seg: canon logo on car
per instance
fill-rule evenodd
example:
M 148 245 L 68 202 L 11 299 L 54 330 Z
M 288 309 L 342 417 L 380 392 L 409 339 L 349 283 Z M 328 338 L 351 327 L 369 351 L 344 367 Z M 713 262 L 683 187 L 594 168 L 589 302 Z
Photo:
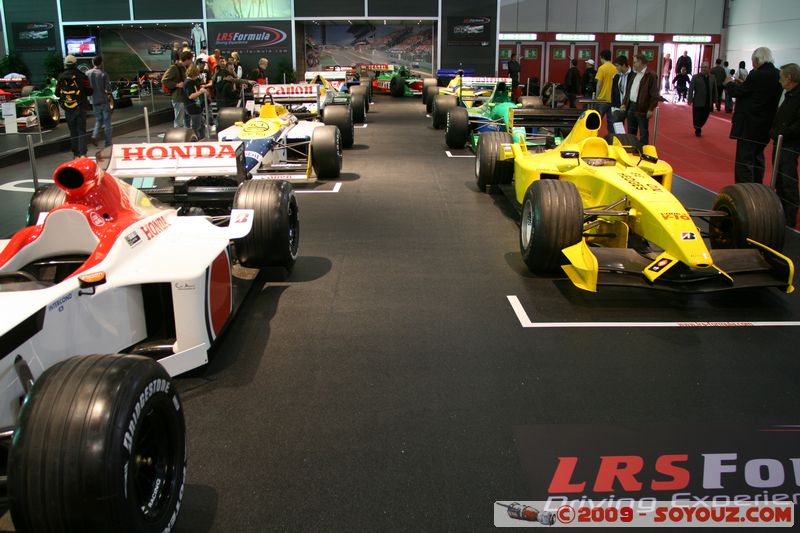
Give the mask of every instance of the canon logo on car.
M 150 240 L 167 229 L 170 225 L 163 216 L 159 216 L 159 217 L 145 224 L 139 228 L 148 240 Z
M 617 486 L 626 492 L 638 492 L 643 490 L 664 491 L 682 490 L 689 487 L 693 474 L 689 467 L 690 459 L 688 454 L 665 454 L 658 456 L 653 465 L 646 465 L 645 458 L 635 455 L 601 456 L 593 478 L 577 478 L 579 458 L 574 456 L 560 457 L 548 489 L 549 493 L 580 493 L 588 489 L 598 493 L 615 492 Z M 725 489 L 727 483 L 744 481 L 747 486 L 758 489 L 781 487 L 792 475 L 795 486 L 800 486 L 800 458 L 779 459 L 773 458 L 753 458 L 740 462 L 738 453 L 702 453 L 702 488 L 707 489 Z
M 276 95 L 312 95 L 316 94 L 316 85 L 305 85 L 293 84 L 291 85 L 268 85 L 264 86 L 264 90 L 267 94 Z
M 122 161 L 155 161 L 171 159 L 220 158 L 236 157 L 234 146 L 227 144 L 221 144 L 215 145 L 192 143 L 191 144 L 175 145 L 131 146 L 126 146 L 122 148 Z

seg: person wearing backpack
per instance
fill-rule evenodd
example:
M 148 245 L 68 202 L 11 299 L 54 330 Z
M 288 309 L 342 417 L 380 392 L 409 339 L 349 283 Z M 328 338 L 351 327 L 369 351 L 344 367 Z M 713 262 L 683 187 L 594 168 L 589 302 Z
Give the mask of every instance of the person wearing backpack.
M 167 93 L 171 95 L 171 101 L 174 112 L 174 120 L 173 127 L 178 128 L 189 127 L 189 118 L 185 115 L 183 89 L 186 76 L 186 69 L 193 64 L 193 57 L 191 52 L 187 50 L 180 53 L 179 61 L 170 66 L 164 74 L 162 78 L 162 87 Z
M 64 62 L 65 70 L 59 75 L 56 86 L 55 94 L 65 112 L 66 121 L 70 132 L 70 141 L 71 149 L 75 158 L 87 156 L 87 138 L 86 133 L 87 111 L 90 107 L 88 96 L 94 94 L 91 85 L 86 75 L 77 68 L 77 58 L 73 55 L 66 55 Z

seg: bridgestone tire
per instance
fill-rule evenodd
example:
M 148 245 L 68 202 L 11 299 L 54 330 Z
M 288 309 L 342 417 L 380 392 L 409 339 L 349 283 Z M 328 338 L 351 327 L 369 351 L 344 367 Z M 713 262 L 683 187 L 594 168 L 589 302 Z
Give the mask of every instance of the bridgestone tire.
M 353 121 L 356 123 L 362 123 L 365 121 L 366 111 L 366 95 L 362 92 L 357 92 L 352 94 L 351 95 L 351 104 L 353 115 Z
M 361 92 L 364 96 L 365 104 L 365 112 L 368 113 L 370 105 L 370 95 L 369 86 L 360 84 L 358 85 L 354 85 L 349 88 L 351 95 L 354 95 Z
M 724 187 L 716 197 L 712 209 L 729 213 L 724 217 L 710 217 L 709 231 L 711 248 L 741 248 L 752 247 L 746 240 L 749 238 L 779 252 L 783 249 L 785 237 L 785 218 L 782 205 L 776 193 L 768 187 L 758 183 L 740 183 Z
M 542 98 L 538 96 L 522 96 L 519 98 L 519 102 L 522 108 L 535 109 L 544 107 L 544 104 L 542 102 Z
M 429 99 L 429 94 L 434 94 L 438 91 L 437 78 L 423 78 L 422 97 L 422 102 L 427 106 Z M 432 87 L 436 88 L 436 91 L 431 93 L 428 92 L 428 87 Z
M 53 100 L 40 98 L 36 100 L 36 111 L 41 124 L 42 128 L 47 129 L 55 128 L 58 124 L 60 116 L 57 104 Z
M 285 181 L 249 180 L 239 187 L 233 201 L 233 207 L 237 209 L 254 209 L 253 230 L 246 236 L 234 241 L 237 257 L 244 267 L 257 268 L 278 266 L 290 271 L 294 265 L 298 254 L 300 233 L 298 207 L 292 186 Z
M 324 108 L 323 117 L 324 124 L 338 127 L 341 135 L 342 146 L 348 148 L 353 146 L 354 142 L 354 134 L 353 113 L 350 105 L 329 105 Z
M 221 132 L 229 127 L 234 125 L 238 122 L 245 122 L 247 119 L 247 109 L 240 107 L 225 107 L 218 110 L 217 125 L 217 133 Z
M 426 112 L 431 115 L 433 108 L 433 100 L 435 96 L 439 94 L 439 86 L 430 86 L 423 89 L 423 99 L 425 100 Z
M 475 171 L 478 189 L 482 192 L 486 192 L 486 187 L 496 185 L 512 183 L 514 168 L 512 160 L 500 161 L 499 156 L 502 144 L 508 144 L 512 142 L 512 136 L 505 132 L 484 132 L 479 136 L 477 153 L 475 163 Z
M 54 184 L 46 187 L 41 188 L 34 193 L 30 201 L 28 211 L 28 218 L 27 225 L 30 226 L 36 225 L 40 214 L 48 212 L 64 203 L 66 198 L 65 192 Z
M 390 94 L 394 97 L 401 97 L 405 96 L 405 81 L 401 78 L 396 76 L 391 78 L 390 83 Z
M 9 454 L 8 489 L 12 518 L 17 531 L 36 532 L 163 532 L 174 527 L 182 502 L 186 468 L 186 445 L 183 409 L 170 377 L 161 365 L 148 357 L 115 355 L 91 355 L 72 358 L 51 366 L 37 380 L 22 407 Z
M 433 97 L 432 114 L 432 125 L 434 129 L 440 129 L 445 128 L 448 111 L 456 107 L 457 105 L 457 101 L 455 96 L 447 95 L 437 95 Z
M 468 141 L 470 132 L 469 115 L 467 109 L 459 106 L 452 109 L 447 113 L 445 132 L 445 138 L 447 146 L 454 149 L 463 148 Z
M 196 133 L 190 128 L 169 128 L 164 135 L 164 143 L 176 143 L 197 142 L 198 140 Z
M 538 273 L 553 273 L 566 261 L 562 253 L 563 248 L 579 243 L 582 237 L 583 221 L 583 209 L 580 195 L 574 183 L 552 179 L 536 180 L 528 189 L 524 199 L 520 229 L 520 248 L 523 260 L 531 272 Z
M 338 128 L 334 126 L 321 126 L 313 129 L 311 144 L 311 161 L 313 169 L 318 179 L 325 180 L 335 179 L 339 177 L 341 169 L 342 160 L 341 136 Z

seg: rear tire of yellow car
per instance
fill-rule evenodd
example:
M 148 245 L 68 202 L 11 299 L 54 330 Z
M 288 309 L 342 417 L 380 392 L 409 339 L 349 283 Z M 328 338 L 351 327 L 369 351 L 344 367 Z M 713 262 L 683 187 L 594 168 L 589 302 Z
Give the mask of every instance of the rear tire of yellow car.
M 60 188 L 55 185 L 51 185 L 39 189 L 34 193 L 30 201 L 28 211 L 28 218 L 27 225 L 30 226 L 36 225 L 40 214 L 48 212 L 64 203 L 66 198 L 65 192 Z
M 54 100 L 48 99 L 36 99 L 36 111 L 41 124 L 42 128 L 47 129 L 55 128 L 58 124 L 59 120 L 53 117 L 60 117 L 60 113 L 57 105 Z M 59 112 L 56 116 L 55 112 Z
M 432 127 L 435 129 L 441 129 L 445 127 L 448 111 L 456 107 L 457 105 L 457 100 L 455 96 L 447 95 L 435 95 L 433 99 L 432 112 Z
M 253 225 L 250 233 L 244 237 L 234 241 L 237 258 L 242 265 L 249 268 L 276 267 L 283 267 L 289 272 L 294 265 L 298 254 L 300 232 L 297 202 L 291 184 L 285 181 L 248 180 L 239 187 L 234 198 L 233 205 L 234 209 L 250 209 L 254 211 Z
M 340 174 L 342 161 L 341 140 L 341 136 L 338 127 L 332 126 L 321 126 L 314 129 L 310 146 L 312 167 L 318 179 L 323 180 L 329 180 L 338 178 Z
M 351 94 L 351 105 L 353 112 L 353 121 L 356 123 L 362 123 L 365 121 L 366 111 L 366 98 L 364 92 L 356 92 Z
M 447 147 L 457 149 L 463 148 L 469 139 L 470 128 L 469 121 L 469 114 L 466 108 L 458 106 L 450 110 L 447 115 L 445 130 L 445 138 Z
M 785 238 L 785 219 L 783 207 L 777 194 L 771 188 L 759 183 L 740 183 L 724 187 L 716 197 L 712 209 L 727 213 L 726 217 L 710 217 L 709 231 L 712 248 L 745 248 L 752 246 L 746 241 L 749 238 L 777 251 L 782 251 Z
M 168 143 L 181 143 L 196 142 L 198 141 L 197 134 L 190 128 L 170 128 L 165 133 L 163 142 Z
M 352 96 L 358 93 L 362 93 L 364 96 L 364 101 L 365 113 L 369 113 L 370 102 L 370 98 L 369 87 L 366 85 L 357 85 L 352 85 L 349 90 Z
M 629 133 L 619 134 L 613 134 L 613 133 L 605 136 L 604 138 L 609 145 L 613 145 L 614 138 L 618 139 L 622 146 L 626 148 L 626 151 L 630 153 L 641 154 L 641 144 L 637 136 Z
M 246 114 L 247 112 L 245 108 L 239 107 L 225 107 L 218 110 L 217 125 L 217 133 L 221 132 L 226 129 L 234 125 L 238 122 L 245 122 L 247 119 Z
M 578 243 L 582 239 L 583 219 L 583 209 L 580 195 L 574 183 L 552 179 L 541 179 L 534 182 L 527 190 L 524 198 L 520 231 L 520 247 L 522 258 L 531 272 L 544 274 L 555 272 L 565 261 L 562 252 L 564 248 Z
M 324 124 L 338 127 L 341 135 L 342 146 L 348 148 L 353 146 L 354 142 L 354 136 L 353 113 L 350 105 L 329 105 L 324 108 L 323 115 L 323 120 Z
M 433 100 L 435 96 L 439 94 L 439 86 L 429 86 L 423 89 L 423 99 L 425 100 L 426 112 L 431 115 L 433 108 Z
M 437 80 L 436 78 L 423 78 L 422 95 L 422 102 L 427 106 L 430 99 L 430 94 L 436 94 L 434 93 L 438 91 Z M 437 90 L 431 93 L 428 92 L 428 87 L 433 87 Z
M 169 375 L 159 363 L 148 357 L 115 354 L 74 357 L 50 366 L 35 382 L 22 407 L 9 454 L 8 490 L 11 513 L 17 531 L 145 532 L 152 533 L 170 530 L 177 519 L 183 497 L 186 468 L 186 443 L 183 407 Z
M 503 185 L 512 183 L 514 170 L 513 161 L 500 161 L 499 156 L 502 144 L 512 143 L 512 136 L 505 132 L 483 132 L 479 137 L 475 165 L 475 170 L 478 189 L 482 192 L 486 191 L 486 186 Z

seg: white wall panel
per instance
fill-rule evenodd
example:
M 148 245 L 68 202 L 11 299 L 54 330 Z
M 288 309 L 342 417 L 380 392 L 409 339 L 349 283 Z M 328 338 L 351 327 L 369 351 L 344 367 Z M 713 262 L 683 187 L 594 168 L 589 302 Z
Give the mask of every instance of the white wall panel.
M 761 21 L 762 4 L 761 0 L 730 0 L 729 25 L 740 24 L 754 24 Z M 788 0 L 792 3 L 800 5 L 796 0 Z
M 637 0 L 609 0 L 608 15 L 608 32 L 634 32 L 636 27 Z
M 606 2 L 603 0 L 578 0 L 577 7 L 577 25 L 576 30 L 579 32 L 604 32 L 606 25 Z
M 638 0 L 635 31 L 638 33 L 661 33 L 664 31 L 665 19 L 665 14 L 666 0 Z
M 667 5 L 665 29 L 665 33 L 681 34 L 693 32 L 695 9 L 695 0 L 667 0 Z
M 515 32 L 519 30 L 518 25 L 518 11 L 519 5 L 516 0 L 500 0 L 500 22 L 499 27 L 501 32 Z
M 696 0 L 694 18 L 693 33 L 706 34 L 717 34 L 722 32 L 722 21 L 724 6 L 724 0 Z
M 572 32 L 576 31 L 577 6 L 577 0 L 558 0 L 549 2 L 547 25 L 548 31 L 568 32 Z
M 775 22 L 793 19 L 795 20 L 800 19 L 800 1 L 796 0 L 760 0 L 760 2 L 752 1 L 756 5 L 760 4 L 761 9 L 757 10 L 760 17 L 760 22 Z
M 519 3 L 518 18 L 518 30 L 522 32 L 538 32 L 547 31 L 547 20 L 548 0 L 521 0 Z

